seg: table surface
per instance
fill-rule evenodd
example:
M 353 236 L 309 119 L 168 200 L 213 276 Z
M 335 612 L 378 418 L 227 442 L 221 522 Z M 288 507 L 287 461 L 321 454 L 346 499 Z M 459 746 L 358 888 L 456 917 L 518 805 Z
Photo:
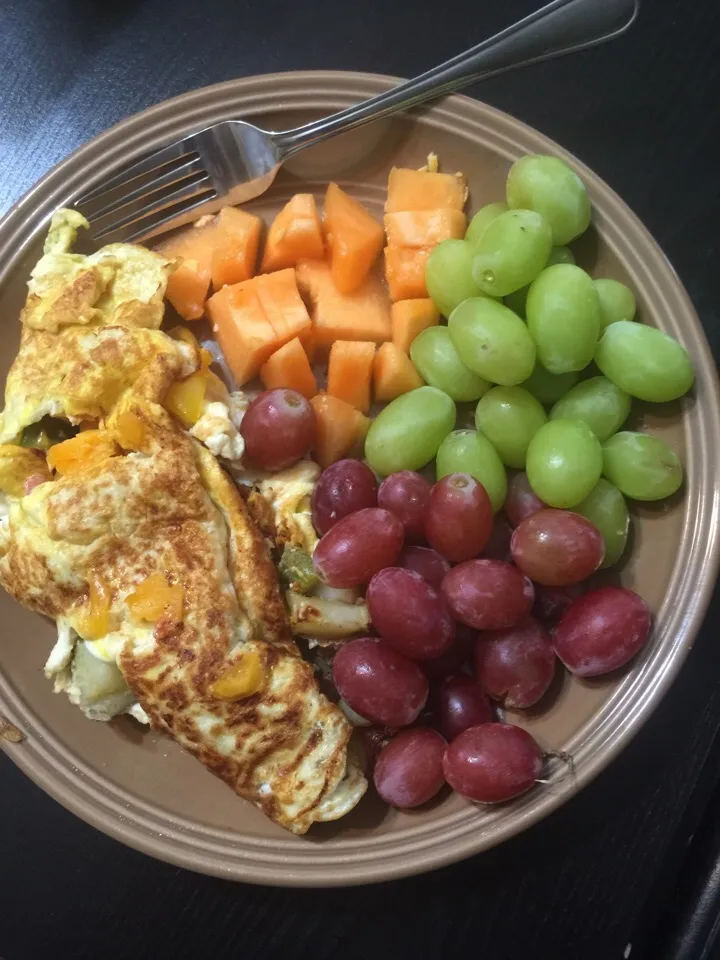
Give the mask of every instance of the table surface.
M 382 886 L 330 891 L 300 891 L 259 888 L 198 876 L 147 858 L 94 831 L 46 796 L 0 754 L 0 956 L 7 960 L 34 958 L 223 957 L 263 958 L 462 957 L 475 953 L 489 960 L 543 957 L 609 960 L 659 954 L 649 945 L 675 883 L 685 846 L 715 785 L 718 749 L 713 740 L 720 724 L 720 680 L 716 650 L 720 605 L 716 602 L 685 668 L 654 717 L 616 763 L 572 802 L 533 830 L 484 855 L 430 875 Z M 177 0 L 171 5 L 158 0 L 0 0 L 0 213 L 48 169 L 80 144 L 117 121 L 155 102 L 202 85 L 254 73 L 313 68 L 361 70 L 411 76 L 461 50 L 536 7 L 534 0 L 445 0 L 440 6 L 421 0 L 367 0 L 355 7 L 314 0 L 289 5 L 281 0 Z M 716 354 L 720 353 L 717 152 L 713 149 L 720 101 L 720 5 L 714 0 L 647 0 L 632 33 L 611 45 L 484 83 L 469 92 L 533 125 L 571 150 L 617 190 L 647 225 L 670 258 L 695 303 Z

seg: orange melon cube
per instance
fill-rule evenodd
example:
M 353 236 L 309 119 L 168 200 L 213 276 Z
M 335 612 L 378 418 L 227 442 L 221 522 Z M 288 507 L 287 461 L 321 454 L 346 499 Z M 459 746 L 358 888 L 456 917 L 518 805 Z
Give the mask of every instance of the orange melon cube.
M 330 183 L 327 188 L 324 211 L 324 225 L 328 242 L 331 273 L 337 290 L 344 294 L 353 292 L 363 283 L 383 247 L 383 228 L 359 202 L 347 194 L 335 183 Z
M 311 368 L 306 352 L 300 339 L 296 337 L 272 354 L 260 370 L 260 377 L 266 389 L 285 388 L 295 390 L 310 400 L 318 391 L 316 378 Z
M 381 345 L 375 354 L 373 372 L 375 400 L 379 402 L 389 402 L 406 393 L 425 384 L 408 355 L 393 343 L 388 342 Z
M 428 171 L 393 167 L 388 178 L 388 194 L 384 213 L 451 208 L 462 212 L 467 198 L 467 189 L 465 180 L 463 176 Z
M 439 311 L 431 299 L 427 298 L 418 298 L 414 299 L 400 300 L 391 305 L 392 343 L 405 353 L 409 353 L 411 343 L 420 332 L 428 327 L 439 324 Z
M 385 247 L 385 268 L 386 278 L 391 299 L 395 301 L 408 299 L 427 298 L 427 291 L 425 273 L 428 258 L 431 252 L 431 248 Z
M 225 285 L 245 281 L 254 275 L 263 221 L 257 216 L 235 207 L 225 207 L 220 210 L 207 229 L 212 231 L 213 246 L 211 265 L 211 276 L 213 287 L 216 291 Z
M 357 451 L 363 443 L 370 424 L 369 418 L 341 399 L 325 394 L 319 394 L 310 401 L 316 415 L 316 430 L 315 453 L 319 465 L 324 469 L 352 452 Z
M 181 261 L 169 277 L 165 296 L 184 320 L 195 320 L 203 316 L 205 302 L 208 294 L 212 273 L 213 241 L 211 228 L 205 227 L 192 227 L 162 242 L 155 248 L 157 252 L 168 258 L 177 258 Z
M 299 262 L 296 271 L 297 283 L 303 297 L 310 303 L 316 344 L 319 349 L 330 347 L 335 340 L 361 340 L 379 343 L 390 339 L 391 333 L 390 314 L 390 304 L 387 293 L 380 279 L 373 274 L 369 275 L 359 288 L 349 294 L 341 294 L 337 289 L 332 278 L 329 265 L 321 261 L 305 260 Z
M 324 255 L 324 243 L 315 199 L 312 194 L 295 194 L 275 218 L 269 229 L 260 269 L 264 273 L 295 266 L 300 259 L 322 259 Z
M 407 211 L 386 214 L 384 220 L 388 246 L 400 246 L 416 248 L 433 246 L 447 239 L 464 237 L 467 226 L 467 218 L 462 211 L 450 208 Z
M 279 346 L 275 331 L 263 310 L 255 290 L 242 284 L 223 287 L 207 301 L 207 312 L 221 348 L 238 386 L 242 386 L 256 375 L 262 365 Z
M 337 340 L 333 343 L 329 355 L 327 393 L 348 403 L 363 413 L 368 413 L 371 400 L 371 383 L 375 346 L 374 342 Z
M 295 337 L 310 332 L 311 320 L 306 307 L 299 293 L 294 268 L 287 268 L 270 274 L 261 274 L 249 282 L 256 291 L 261 305 L 276 334 L 282 345 Z

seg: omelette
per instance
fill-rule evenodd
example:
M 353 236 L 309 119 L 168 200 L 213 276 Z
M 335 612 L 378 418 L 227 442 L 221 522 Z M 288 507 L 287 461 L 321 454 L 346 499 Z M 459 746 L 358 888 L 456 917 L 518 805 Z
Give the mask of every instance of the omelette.
M 0 425 L 0 584 L 20 602 L 57 623 L 58 638 L 44 668 L 56 687 L 92 719 L 107 720 L 126 712 L 168 735 L 278 824 L 300 835 L 315 822 L 339 818 L 355 806 L 367 788 L 366 778 L 349 749 L 352 727 L 339 707 L 320 693 L 314 673 L 297 648 L 269 541 L 250 515 L 242 497 L 217 457 L 239 464 L 244 449 L 238 427 L 246 402 L 209 376 L 207 359 L 192 337 L 172 336 L 160 330 L 165 285 L 173 264 L 153 252 L 116 244 L 88 257 L 70 252 L 80 220 L 63 210 L 53 221 L 43 257 L 33 272 L 22 320 L 21 347 L 6 384 L 6 405 Z M 297 486 L 267 477 L 261 496 L 287 535 L 311 550 L 308 503 L 317 473 L 313 465 L 297 470 Z

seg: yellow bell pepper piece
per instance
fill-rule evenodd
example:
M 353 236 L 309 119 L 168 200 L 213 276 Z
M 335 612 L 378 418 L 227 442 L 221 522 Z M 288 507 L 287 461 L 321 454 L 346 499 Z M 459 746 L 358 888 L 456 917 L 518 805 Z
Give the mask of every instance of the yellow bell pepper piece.
M 133 617 L 137 620 L 156 622 L 167 613 L 177 622 L 182 621 L 184 609 L 184 590 L 181 584 L 170 584 L 163 573 L 156 572 L 150 575 L 138 584 L 134 592 L 129 595 L 126 601 Z
M 117 415 L 115 423 L 117 437 L 122 447 L 126 450 L 137 450 L 141 448 L 146 438 L 146 430 L 145 425 L 138 415 L 131 410 L 125 410 Z
M 174 383 L 167 392 L 165 400 L 165 408 L 188 427 L 196 423 L 202 416 L 207 386 L 207 379 L 205 371 L 200 370 L 183 380 Z
M 106 636 L 110 629 L 111 590 L 106 581 L 99 574 L 93 574 L 89 581 L 89 594 L 87 607 L 83 609 L 73 618 L 75 630 L 85 640 L 94 641 Z
M 264 664 L 257 650 L 252 649 L 242 654 L 238 660 L 211 687 L 211 695 L 218 699 L 233 700 L 249 697 L 263 689 L 267 680 Z
M 119 453 L 119 449 L 114 440 L 107 431 L 95 429 L 88 429 L 69 439 L 51 447 L 47 455 L 47 464 L 59 474 L 64 475 L 74 474 L 82 470 L 93 466 Z

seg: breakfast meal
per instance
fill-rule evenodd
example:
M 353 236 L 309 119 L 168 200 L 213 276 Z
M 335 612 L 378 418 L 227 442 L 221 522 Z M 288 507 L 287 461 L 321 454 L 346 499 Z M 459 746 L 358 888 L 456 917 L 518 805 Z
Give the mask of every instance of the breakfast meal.
M 563 160 L 530 154 L 511 165 L 503 201 L 491 199 L 467 221 L 468 190 L 462 173 L 441 172 L 434 154 L 423 168 L 390 170 L 383 223 L 338 184 L 328 184 L 321 215 L 313 193 L 296 193 L 268 226 L 246 209 L 228 207 L 148 246 L 115 242 L 90 254 L 72 252 L 87 221 L 74 209 L 57 210 L 27 288 L 18 353 L 7 379 L 0 429 L 0 584 L 20 603 L 57 623 L 57 640 L 44 665 L 47 679 L 91 720 L 110 721 L 124 714 L 171 737 L 270 819 L 296 834 L 350 812 L 372 783 L 387 805 L 405 809 L 425 803 L 448 786 L 475 803 L 507 802 L 541 780 L 546 759 L 540 745 L 504 711 L 540 710 L 560 669 L 582 678 L 599 677 L 629 664 L 651 638 L 651 613 L 640 595 L 595 576 L 625 559 L 631 520 L 627 502 L 669 498 L 683 486 L 682 461 L 659 437 L 625 428 L 635 399 L 652 404 L 679 399 L 695 379 L 687 352 L 675 339 L 637 319 L 635 294 L 617 278 L 594 278 L 577 264 L 571 244 L 589 228 L 592 210 L 584 183 Z

